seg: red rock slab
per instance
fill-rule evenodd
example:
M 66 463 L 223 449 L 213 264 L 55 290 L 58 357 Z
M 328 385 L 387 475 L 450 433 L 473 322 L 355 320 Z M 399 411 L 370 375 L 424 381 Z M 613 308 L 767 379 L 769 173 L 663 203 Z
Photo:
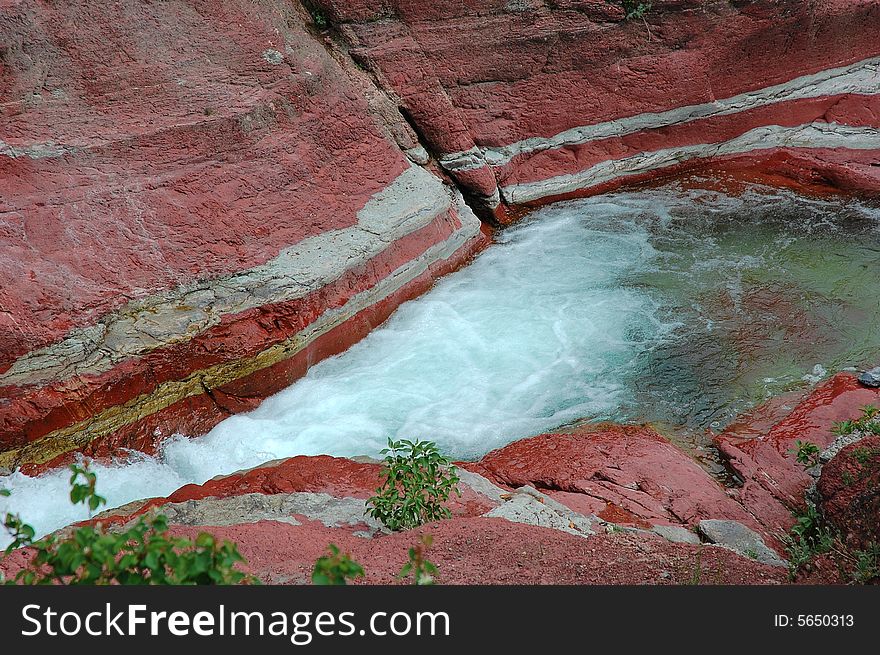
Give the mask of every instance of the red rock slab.
M 0 387 L 0 442 L 6 449 L 23 446 L 54 431 L 86 420 L 101 410 L 131 402 L 170 381 L 181 380 L 215 365 L 251 357 L 296 335 L 330 308 L 343 306 L 350 299 L 378 284 L 396 269 L 421 255 L 430 247 L 450 237 L 462 225 L 453 208 L 422 228 L 391 243 L 379 255 L 346 272 L 338 279 L 301 298 L 284 302 L 270 302 L 245 312 L 224 316 L 219 324 L 195 336 L 126 360 L 101 374 L 81 375 L 48 384 Z M 259 400 L 280 390 L 302 375 L 311 363 L 318 362 L 329 338 L 313 343 L 272 371 L 262 371 L 214 390 L 221 415 L 252 408 Z M 362 313 L 371 327 L 379 325 L 398 304 L 426 290 L 434 279 L 457 268 L 488 242 L 484 239 L 475 239 L 447 260 L 435 261 L 428 272 Z M 356 315 L 335 329 L 332 340 L 336 345 L 329 354 L 336 354 L 365 336 L 363 315 Z M 202 421 L 184 420 L 185 408 L 176 424 L 164 426 L 160 433 L 167 435 L 177 432 L 196 434 L 206 431 Z M 121 431 L 132 435 L 122 446 L 143 449 L 147 446 L 132 427 L 126 426 Z M 151 420 L 143 437 L 151 442 L 160 420 Z M 297 374 L 280 375 L 283 366 Z
M 796 441 L 812 442 L 823 449 L 832 443 L 835 438 L 831 431 L 834 422 L 859 417 L 861 406 L 880 403 L 880 391 L 861 386 L 853 374 L 839 373 L 820 385 L 793 409 L 760 437 L 742 438 L 742 425 L 732 433 L 724 433 L 714 439 L 719 451 L 743 483 L 737 494 L 740 502 L 772 532 L 787 532 L 793 521 L 789 510 L 802 506 L 804 494 L 812 479 L 796 461 L 793 451 Z
M 267 584 L 309 584 L 315 560 L 325 554 L 331 542 L 363 566 L 367 576 L 354 584 L 406 584 L 396 576 L 407 560 L 407 550 L 418 543 L 420 534 L 431 534 L 434 543 L 426 555 L 439 567 L 439 584 L 780 584 L 785 582 L 785 569 L 763 565 L 722 548 L 671 543 L 653 535 L 626 533 L 604 534 L 585 538 L 560 531 L 497 519 L 464 517 L 425 526 L 421 529 L 366 539 L 353 535 L 349 529 L 329 528 L 314 520 L 297 526 L 271 521 L 222 527 L 171 527 L 172 534 L 193 538 L 202 531 L 235 542 L 248 563 L 243 567 Z M 10 577 L 28 560 L 26 551 L 17 551 L 0 563 L 0 570 Z
M 522 11 L 510 11 L 504 2 L 476 7 L 456 2 L 428 7 L 425 3 L 375 1 L 374 5 L 391 5 L 395 10 L 385 21 L 356 21 L 346 29 L 401 97 L 414 94 L 427 69 L 434 76 L 479 145 L 500 146 L 534 136 L 549 137 L 572 127 L 725 98 L 880 54 L 873 27 L 880 22 L 880 9 L 870 0 L 827 0 L 809 5 L 793 1 L 783 8 L 772 0 L 759 0 L 763 15 L 721 0 L 667 2 L 647 14 L 651 39 L 641 21 L 611 22 L 606 18 L 543 3 Z M 339 2 L 323 0 L 320 4 L 340 6 Z
M 500 186 L 538 181 L 568 173 L 575 173 L 605 161 L 614 160 L 663 149 L 729 141 L 759 126 L 770 125 L 793 127 L 813 122 L 818 118 L 822 121 L 851 126 L 880 128 L 880 96 L 837 95 L 783 102 L 740 112 L 635 132 L 630 134 L 594 140 L 580 145 L 570 145 L 514 157 L 510 163 L 493 169 Z M 871 158 L 880 157 L 874 150 Z
M 317 0 L 358 58 L 376 72 L 378 81 L 400 99 L 412 122 L 460 185 L 478 199 L 484 200 L 496 222 L 515 219 L 516 210 L 497 202 L 492 176 L 502 185 L 545 180 L 634 153 L 649 152 L 683 143 L 715 144 L 755 126 L 831 121 L 854 125 L 876 125 L 876 100 L 869 96 L 823 97 L 792 103 L 776 102 L 774 93 L 766 93 L 773 106 L 750 110 L 746 101 L 736 115 L 682 123 L 675 119 L 663 127 L 590 143 L 521 156 L 506 164 L 480 165 L 480 149 L 502 148 L 535 137 L 549 138 L 576 127 L 659 113 L 691 105 L 711 105 L 720 99 L 749 94 L 811 74 L 853 64 L 880 54 L 880 45 L 874 36 L 880 24 L 880 7 L 870 0 L 824 0 L 809 4 L 768 0 L 734 4 L 721 0 L 673 0 L 655 4 L 643 21 L 626 20 L 620 7 L 603 2 L 506 3 L 498 1 L 431 4 L 399 0 Z M 880 181 L 860 169 L 853 184 L 847 174 L 839 175 L 846 188 L 880 189 Z M 621 176 L 617 185 L 641 182 L 641 175 Z M 776 159 L 763 159 L 768 173 L 785 174 L 772 167 Z M 676 171 L 646 171 L 647 180 Z M 800 164 L 807 168 L 815 160 L 803 158 Z M 519 198 L 507 199 L 507 203 L 529 203 Z M 548 195 L 539 202 L 560 199 Z
M 737 520 L 759 530 L 761 526 L 698 464 L 652 429 L 644 426 L 602 426 L 580 429 L 568 434 L 547 434 L 522 440 L 491 452 L 481 459 L 475 470 L 499 483 L 512 487 L 530 485 L 550 495 L 576 511 L 608 516 L 614 522 L 636 525 L 665 523 L 692 526 L 701 519 L 718 518 Z

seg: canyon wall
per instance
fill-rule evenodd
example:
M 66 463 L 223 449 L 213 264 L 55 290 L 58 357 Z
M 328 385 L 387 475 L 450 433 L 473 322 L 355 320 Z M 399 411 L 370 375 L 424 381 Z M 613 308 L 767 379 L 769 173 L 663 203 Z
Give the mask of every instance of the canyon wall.
M 876 192 L 880 187 L 880 4 L 874 0 L 654 0 L 644 18 L 626 19 L 620 2 L 599 0 L 456 0 L 437 4 L 414 0 L 315 0 L 350 46 L 351 55 L 372 71 L 379 84 L 397 98 L 431 151 L 483 212 L 503 222 L 510 208 L 606 190 L 622 184 L 699 166 L 752 167 L 766 175 L 785 175 L 800 182 Z
M 601 0 L 308 0 L 174 0 L 163 3 L 0 0 L 0 468 L 47 462 L 68 451 L 104 452 L 120 445 L 148 450 L 169 433 L 201 434 L 229 414 L 247 409 L 300 376 L 312 364 L 347 347 L 387 317 L 400 302 L 426 290 L 435 278 L 457 267 L 487 243 L 478 220 L 502 224 L 532 205 L 707 165 L 802 185 L 880 192 L 880 4 L 875 0 L 656 0 L 644 19 L 627 19 L 619 5 Z
M 288 385 L 315 361 L 345 348 L 383 320 L 402 301 L 425 290 L 436 277 L 459 266 L 485 242 L 477 219 L 452 187 L 408 157 L 424 162 L 415 135 L 390 101 L 349 60 L 340 60 L 310 30 L 306 11 L 288 2 L 243 0 L 146 3 L 132 0 L 113 4 L 82 2 L 3 2 L 0 23 L 0 367 L 0 466 L 46 461 L 68 450 L 124 446 L 148 449 L 165 434 L 204 432 L 224 417 Z

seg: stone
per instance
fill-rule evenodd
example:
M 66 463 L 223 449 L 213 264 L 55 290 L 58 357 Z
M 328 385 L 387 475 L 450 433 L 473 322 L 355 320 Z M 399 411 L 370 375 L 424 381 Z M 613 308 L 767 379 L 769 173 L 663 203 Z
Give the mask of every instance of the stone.
M 701 543 L 698 535 L 691 530 L 680 526 L 660 525 L 656 525 L 652 527 L 652 531 L 665 539 L 674 543 L 684 543 L 697 544 Z
M 517 441 L 485 455 L 474 470 L 502 485 L 509 487 L 532 486 L 581 514 L 593 514 L 612 523 L 648 529 L 655 524 L 693 526 L 699 519 L 711 516 L 734 519 L 761 528 L 736 500 L 732 498 L 711 475 L 682 451 L 648 426 L 601 425 L 574 429 L 570 432 L 547 434 Z
M 529 486 L 525 486 L 516 490 L 507 501 L 483 515 L 489 518 L 501 518 L 512 522 L 554 529 L 585 537 L 594 534 L 592 527 L 594 520 L 573 511 L 567 507 Z
M 773 400 L 767 404 L 776 407 L 767 416 L 761 407 L 750 415 L 744 416 L 715 439 L 715 443 L 729 467 L 743 483 L 735 492 L 737 499 L 765 528 L 765 536 L 787 533 L 794 522 L 790 509 L 803 506 L 805 492 L 813 483 L 813 479 L 796 460 L 795 445 L 798 440 L 815 443 L 822 451 L 836 441 L 830 427 L 836 422 L 859 417 L 862 406 L 880 403 L 880 390 L 863 387 L 851 373 L 838 373 L 820 384 L 797 402 L 781 405 Z
M 180 525 L 209 526 L 226 526 L 270 520 L 298 525 L 302 522 L 296 518 L 319 521 L 327 527 L 356 527 L 361 535 L 371 535 L 384 529 L 378 521 L 366 515 L 366 505 L 363 499 L 348 497 L 338 497 L 323 493 L 296 492 L 273 494 L 251 493 L 219 498 L 214 497 L 157 505 L 150 509 L 149 515 L 160 513 L 166 515 L 170 523 Z
M 859 382 L 867 387 L 876 388 L 880 387 L 880 366 L 879 366 L 866 371 L 859 376 Z
M 788 563 L 773 550 L 767 546 L 759 534 L 737 521 L 710 519 L 703 519 L 698 524 L 698 530 L 709 542 L 727 548 L 761 563 L 773 566 L 786 567 Z
M 0 176 L 3 180 L 0 286 L 0 471 L 24 464 L 43 465 L 74 449 L 98 456 L 124 447 L 152 451 L 166 434 L 202 434 L 231 413 L 247 410 L 301 376 L 312 363 L 343 350 L 387 318 L 396 306 L 429 288 L 436 278 L 462 264 L 486 243 L 477 219 L 456 192 L 437 175 L 412 163 L 406 151 L 418 152 L 418 137 L 390 99 L 368 85 L 351 58 L 335 56 L 311 34 L 302 14 L 290 4 L 274 0 L 246 11 L 233 1 L 211 0 L 202 13 L 174 3 L 145 4 L 127 0 L 112 8 L 75 1 L 51 7 L 25 0 L 4 8 L 0 21 L 0 42 L 15 44 L 3 52 Z M 141 55 L 120 61 L 118 53 L 144 47 Z M 45 92 L 40 70 L 55 70 Z
M 817 486 L 820 508 L 825 518 L 840 531 L 848 547 L 853 550 L 864 550 L 872 544 L 880 544 L 880 436 L 869 435 L 844 447 L 823 467 Z
M 880 49 L 872 36 L 880 26 L 880 15 L 870 3 L 827 0 L 818 5 L 704 2 L 696 12 L 692 0 L 672 0 L 655 5 L 642 21 L 626 21 L 620 8 L 605 2 L 576 3 L 486 2 L 476 11 L 466 3 L 408 3 L 389 14 L 385 0 L 317 0 L 340 25 L 350 47 L 379 74 L 382 86 L 400 100 L 427 147 L 453 178 L 495 220 L 503 222 L 518 215 L 514 206 L 600 192 L 625 184 L 709 166 L 795 184 L 840 187 L 878 193 L 880 175 L 873 164 L 880 148 L 876 67 Z

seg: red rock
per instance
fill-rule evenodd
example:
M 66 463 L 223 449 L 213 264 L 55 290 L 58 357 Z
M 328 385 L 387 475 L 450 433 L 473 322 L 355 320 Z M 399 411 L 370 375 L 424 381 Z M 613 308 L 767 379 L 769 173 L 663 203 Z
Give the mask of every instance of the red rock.
M 401 583 L 395 577 L 406 561 L 408 548 L 417 543 L 419 532 L 432 534 L 433 544 L 428 553 L 428 558 L 440 568 L 439 582 L 443 584 L 692 584 L 696 579 L 703 584 L 780 584 L 786 578 L 784 569 L 762 565 L 723 549 L 671 543 L 654 536 L 625 534 L 597 535 L 587 539 L 560 531 L 486 518 L 457 518 L 410 531 L 367 540 L 320 525 L 292 526 L 270 522 L 210 529 L 218 537 L 235 541 L 248 561 L 248 568 L 264 581 L 280 584 L 303 583 L 309 580 L 314 561 L 323 554 L 328 543 L 334 543 L 364 566 L 367 578 L 357 583 L 376 584 Z M 194 536 L 200 529 L 175 527 L 175 533 Z
M 620 8 L 604 2 L 486 3 L 453 2 L 431 5 L 403 0 L 362 0 L 356 3 L 319 0 L 357 57 L 381 73 L 380 81 L 403 102 L 413 123 L 461 186 L 488 203 L 498 193 L 489 183 L 488 173 L 495 178 L 503 202 L 514 204 L 568 197 L 569 192 L 547 187 L 528 200 L 518 199 L 512 185 L 546 181 L 561 175 L 577 174 L 595 164 L 683 145 L 720 144 L 762 125 L 794 126 L 818 123 L 844 135 L 836 125 L 877 128 L 877 87 L 865 77 L 860 84 L 804 93 L 790 101 L 769 87 L 878 56 L 880 48 L 872 35 L 880 24 L 880 8 L 869 0 L 823 0 L 811 4 L 762 1 L 733 4 L 722 0 L 656 2 L 643 21 L 626 21 Z M 856 137 L 833 151 L 843 162 L 867 157 L 866 167 L 840 165 L 828 182 L 841 187 L 878 192 L 880 182 L 868 167 L 880 157 L 877 145 L 865 150 Z M 794 153 L 793 143 L 786 139 L 761 154 L 763 172 L 782 176 L 802 173 L 779 165 L 772 155 Z M 620 184 L 673 173 L 679 158 L 654 171 L 636 170 L 613 178 Z M 566 130 L 616 121 L 608 136 L 567 139 Z M 750 98 L 725 115 L 710 111 L 713 104 L 747 92 Z M 710 110 L 688 117 L 651 118 L 670 110 L 699 104 Z M 606 181 L 587 181 L 572 194 L 581 195 L 607 190 Z M 512 145 L 525 143 L 527 152 L 494 162 L 493 157 Z M 827 167 L 807 156 L 799 161 L 806 171 Z M 495 203 L 495 218 L 504 221 L 511 207 Z M 693 166 L 704 166 L 719 154 L 709 149 Z M 632 119 L 658 122 L 655 126 L 624 127 Z M 537 138 L 555 140 L 536 148 L 524 140 Z M 824 147 L 816 141 L 808 149 Z
M 150 448 L 160 433 L 203 432 L 230 411 L 240 411 L 281 388 L 317 360 L 352 344 L 404 300 L 428 288 L 432 280 L 460 265 L 486 242 L 469 212 L 454 201 L 430 208 L 429 221 L 403 219 L 429 215 L 428 202 L 453 198 L 434 177 L 432 190 L 399 181 L 414 170 L 404 152 L 418 145 L 415 134 L 394 106 L 349 59 L 335 56 L 307 30 L 307 13 L 297 4 L 274 2 L 247 9 L 227 0 L 203 0 L 190 4 L 121 2 L 111 6 L 78 1 L 55 5 L 24 0 L 4 9 L 0 18 L 2 115 L 0 119 L 0 250 L 0 468 L 27 462 L 43 463 L 76 446 Z M 383 246 L 351 253 L 341 248 L 369 205 L 382 220 L 402 216 Z M 354 318 L 313 343 L 302 334 L 341 306 Z M 261 270 L 289 252 L 313 254 L 288 280 Z M 414 265 L 383 292 L 382 281 L 422 256 L 429 271 Z M 289 354 L 271 357 L 272 371 L 257 360 L 273 349 L 289 348 Z
M 695 461 L 650 428 L 638 426 L 604 426 L 577 430 L 571 433 L 547 434 L 518 441 L 488 454 L 480 460 L 477 470 L 502 484 L 512 487 L 530 485 L 581 513 L 594 513 L 610 521 L 639 526 L 662 523 L 694 526 L 700 519 L 713 518 L 737 520 L 761 531 L 761 526 Z
M 821 499 L 820 506 L 825 517 L 843 534 L 845 542 L 853 550 L 865 549 L 871 544 L 880 544 L 880 436 L 871 436 L 844 448 L 824 466 L 817 487 Z
M 358 462 L 349 459 L 322 455 L 318 456 L 301 456 L 270 462 L 256 468 L 214 478 L 201 485 L 192 484 L 182 487 L 167 497 L 150 499 L 129 505 L 119 511 L 110 510 L 99 519 L 105 524 L 120 524 L 144 513 L 149 509 L 167 504 L 211 498 L 226 498 L 254 493 L 267 494 L 288 494 L 298 492 L 324 493 L 338 498 L 347 497 L 366 499 L 373 495 L 382 483 L 380 472 L 381 464 Z M 453 493 L 445 504 L 455 516 L 480 516 L 498 504 L 462 482 L 459 486 L 460 495 Z
M 369 539 L 354 536 L 347 530 L 327 527 L 315 521 L 296 526 L 270 521 L 224 527 L 171 527 L 174 534 L 192 538 L 204 530 L 236 543 L 247 560 L 246 569 L 268 584 L 308 584 L 315 560 L 326 552 L 328 544 L 333 543 L 364 567 L 367 576 L 354 584 L 405 584 L 395 577 L 407 560 L 407 549 L 416 544 L 422 531 L 433 536 L 433 544 L 427 555 L 439 568 L 439 584 L 780 584 L 785 581 L 785 570 L 760 564 L 720 548 L 671 543 L 652 535 L 619 533 L 597 535 L 587 539 L 560 531 L 494 519 L 463 517 L 428 525 L 421 529 Z M 0 570 L 11 576 L 26 561 L 27 553 L 19 551 L 0 563 Z
M 830 428 L 836 422 L 860 416 L 859 407 L 880 401 L 880 392 L 861 386 L 852 374 L 840 373 L 820 385 L 782 419 L 758 437 L 743 438 L 737 435 L 747 433 L 741 424 L 733 432 L 720 435 L 715 441 L 720 452 L 744 484 L 737 494 L 740 502 L 772 532 L 787 532 L 793 522 L 790 511 L 803 505 L 804 494 L 812 479 L 796 461 L 793 451 L 797 440 L 811 442 L 824 449 L 835 440 Z

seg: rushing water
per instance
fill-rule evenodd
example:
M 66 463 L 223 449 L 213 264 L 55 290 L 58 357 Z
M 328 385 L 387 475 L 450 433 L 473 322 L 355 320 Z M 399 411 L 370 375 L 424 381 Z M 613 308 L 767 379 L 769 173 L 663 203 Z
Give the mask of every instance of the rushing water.
M 549 430 L 582 418 L 651 421 L 677 432 L 697 435 L 730 421 L 738 412 L 771 395 L 815 382 L 829 371 L 866 364 L 880 351 L 880 210 L 860 203 L 809 199 L 758 187 L 738 196 L 669 187 L 557 204 L 534 213 L 527 221 L 498 235 L 497 243 L 466 268 L 441 280 L 430 293 L 399 308 L 389 321 L 345 353 L 314 366 L 304 378 L 248 414 L 230 417 L 204 437 L 170 439 L 157 458 L 134 454 L 125 462 L 93 466 L 111 506 L 139 498 L 166 494 L 184 484 L 295 454 L 376 455 L 389 436 L 434 439 L 447 454 L 470 459 L 518 438 Z M 82 517 L 59 499 L 66 495 L 67 473 L 52 472 L 34 479 L 17 473 L 0 481 L 15 493 L 0 505 L 13 507 L 43 532 Z

